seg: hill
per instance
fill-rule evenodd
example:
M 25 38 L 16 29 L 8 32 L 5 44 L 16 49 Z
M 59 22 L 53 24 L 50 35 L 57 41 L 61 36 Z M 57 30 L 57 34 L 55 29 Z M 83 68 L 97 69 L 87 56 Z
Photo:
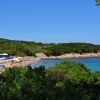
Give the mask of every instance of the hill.
M 34 53 L 42 52 L 47 55 L 50 56 L 48 55 L 52 55 L 56 56 L 61 55 L 67 53 L 91 53 L 91 52 L 96 53 L 100 51 L 100 45 L 96 45 L 87 43 L 61 43 L 57 44 L 51 43 L 49 44 L 39 43 L 28 41 L 22 41 L 12 40 L 0 38 L 0 53 L 6 53 L 4 52 L 11 54 L 11 55 L 26 56 L 26 55 L 29 56 L 33 56 L 36 54 Z

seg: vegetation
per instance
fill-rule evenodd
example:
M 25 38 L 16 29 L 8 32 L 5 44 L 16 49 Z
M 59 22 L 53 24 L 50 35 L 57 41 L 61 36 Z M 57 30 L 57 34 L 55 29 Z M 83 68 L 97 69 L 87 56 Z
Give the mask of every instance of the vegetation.
M 88 69 L 82 64 L 73 62 L 64 62 L 62 63 L 54 66 L 54 67 L 47 69 L 46 70 L 44 66 L 39 66 L 41 67 L 37 68 L 32 69 L 29 65 L 28 68 L 21 68 L 17 67 L 11 68 L 0 74 L 0 99 L 3 100 L 100 100 L 100 73 L 98 72 L 92 72 Z
M 67 43 L 53 44 L 49 44 L 37 43 L 33 42 L 21 41 L 10 40 L 4 39 L 0 39 L 0 53 L 4 53 L 7 52 L 8 54 L 20 56 L 24 56 L 26 55 L 31 56 L 35 56 L 35 53 L 42 52 L 47 55 L 49 56 L 52 55 L 56 56 L 59 55 L 67 53 L 88 53 L 92 52 L 96 53 L 100 51 L 100 45 L 96 45 L 85 43 Z
M 100 4 L 100 0 L 95 0 L 98 7 Z

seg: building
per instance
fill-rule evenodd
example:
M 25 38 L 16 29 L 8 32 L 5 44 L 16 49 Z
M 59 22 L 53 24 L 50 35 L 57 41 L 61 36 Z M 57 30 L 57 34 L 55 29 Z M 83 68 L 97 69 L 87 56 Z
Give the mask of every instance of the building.
M 0 54 L 0 58 L 5 59 L 9 59 L 10 57 L 10 55 L 6 53 L 2 54 Z
M 11 59 L 8 61 L 15 62 L 21 62 L 22 61 L 22 57 L 16 57 Z

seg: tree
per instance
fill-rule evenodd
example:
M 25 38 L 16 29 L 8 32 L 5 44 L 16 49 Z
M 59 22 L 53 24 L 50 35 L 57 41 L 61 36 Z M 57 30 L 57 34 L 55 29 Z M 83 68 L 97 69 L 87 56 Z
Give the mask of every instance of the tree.
M 100 5 L 100 0 L 96 0 L 97 7 L 98 6 Z

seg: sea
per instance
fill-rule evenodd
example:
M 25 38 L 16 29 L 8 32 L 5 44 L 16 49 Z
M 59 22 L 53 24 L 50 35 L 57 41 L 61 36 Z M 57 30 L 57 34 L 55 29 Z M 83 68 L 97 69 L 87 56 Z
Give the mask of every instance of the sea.
M 33 69 L 35 67 L 39 67 L 41 65 L 45 66 L 47 68 L 52 67 L 57 64 L 60 64 L 62 62 L 66 62 L 64 61 L 69 62 L 76 62 L 81 63 L 87 66 L 87 68 L 91 69 L 90 70 L 95 72 L 96 71 L 100 71 L 100 57 L 93 57 L 89 58 L 72 58 L 60 59 L 46 60 L 40 61 L 32 64 Z

